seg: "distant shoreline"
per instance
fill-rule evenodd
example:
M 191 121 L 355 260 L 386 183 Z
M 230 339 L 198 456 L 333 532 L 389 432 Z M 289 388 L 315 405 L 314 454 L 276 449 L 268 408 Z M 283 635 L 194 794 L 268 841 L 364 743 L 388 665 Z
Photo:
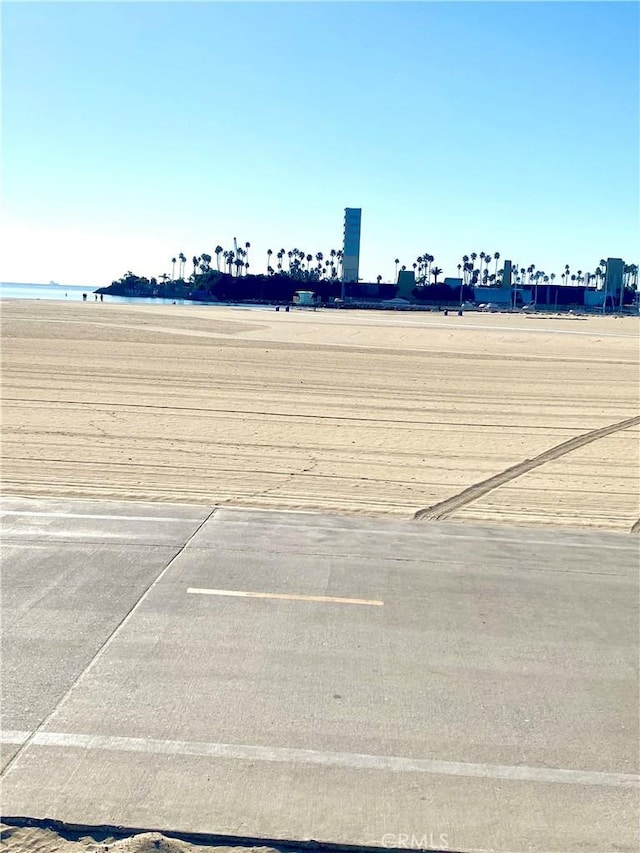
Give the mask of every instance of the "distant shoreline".
M 96 296 L 102 293 L 105 297 L 105 302 L 113 304 L 179 304 L 192 306 L 264 308 L 296 305 L 289 299 L 252 298 L 238 299 L 218 299 L 202 292 L 198 299 L 192 290 L 185 288 L 180 293 L 163 286 L 162 292 L 154 293 L 152 288 L 136 292 L 112 286 L 95 288 L 89 286 L 33 283 L 0 282 L 0 300 L 82 301 L 82 294 L 87 293 L 87 302 L 94 302 Z M 358 298 L 349 298 L 345 301 L 329 301 L 316 305 L 322 309 L 345 310 L 396 311 L 406 313 L 437 313 L 442 310 L 456 315 L 460 309 L 459 303 L 445 299 L 429 301 L 397 302 L 393 300 Z M 538 306 L 534 309 L 520 306 L 514 309 L 508 305 L 492 304 L 488 307 L 466 303 L 462 309 L 464 313 L 490 313 L 535 316 L 546 319 L 560 318 L 570 316 L 581 319 L 603 316 L 601 307 L 587 307 L 578 305 Z M 607 311 L 606 316 L 640 316 L 638 309 L 627 305 L 622 313 Z M 299 306 L 309 310 L 314 306 Z

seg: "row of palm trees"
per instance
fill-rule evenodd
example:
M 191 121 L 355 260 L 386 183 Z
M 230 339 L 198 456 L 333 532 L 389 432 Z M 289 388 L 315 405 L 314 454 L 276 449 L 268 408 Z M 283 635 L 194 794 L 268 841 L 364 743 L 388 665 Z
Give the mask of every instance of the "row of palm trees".
M 319 280 L 338 280 L 341 274 L 343 254 L 342 250 L 331 249 L 326 255 L 322 252 L 308 253 L 298 247 L 288 250 L 282 248 L 276 252 L 271 249 L 267 249 L 267 275 L 289 275 L 298 279 Z M 275 259 L 275 268 L 273 264 Z
M 268 276 L 283 275 L 299 280 L 316 281 L 335 281 L 341 278 L 343 254 L 342 250 L 331 249 L 326 255 L 322 252 L 308 253 L 298 247 L 291 249 L 267 250 L 266 267 Z M 500 253 L 481 251 L 463 255 L 457 266 L 457 277 L 466 286 L 493 285 L 501 282 L 505 268 L 499 268 Z M 234 238 L 234 248 L 229 250 L 218 244 L 214 250 L 216 270 L 238 277 L 248 274 L 250 269 L 249 257 L 250 241 L 239 246 Z M 512 261 L 511 282 L 517 286 L 531 286 L 556 283 L 557 273 L 548 273 L 532 264 L 526 267 Z M 594 284 L 600 288 L 604 285 L 606 273 L 606 259 L 601 259 L 593 272 L 571 271 L 570 265 L 566 264 L 558 282 L 564 285 Z M 417 286 L 436 284 L 443 271 L 436 263 L 433 254 L 426 252 L 416 258 L 412 265 Z M 180 252 L 177 257 L 171 257 L 172 270 L 170 276 L 164 272 L 159 278 L 165 281 L 184 280 L 188 261 L 184 253 Z M 193 280 L 199 274 L 212 271 L 213 256 L 204 253 L 192 258 L 193 269 L 189 277 Z M 638 279 L 638 264 L 624 264 L 624 282 L 627 287 L 637 289 Z M 407 265 L 400 265 L 400 258 L 394 258 L 396 282 L 399 270 L 406 271 Z M 383 279 L 379 274 L 376 279 L 379 284 Z M 176 263 L 178 267 L 178 275 L 176 280 Z
M 483 285 L 492 285 L 500 282 L 504 273 L 504 268 L 498 269 L 500 254 L 482 251 L 463 255 L 457 266 L 458 277 L 464 285 L 474 286 Z M 607 262 L 601 258 L 598 265 L 592 273 L 579 270 L 572 274 L 570 265 L 566 264 L 560 277 L 562 285 L 594 284 L 600 288 L 604 284 Z M 518 262 L 512 262 L 511 280 L 513 284 L 524 286 L 545 283 L 554 283 L 557 277 L 555 273 L 548 274 L 543 270 L 537 269 L 535 264 L 531 264 L 527 267 L 519 267 Z M 431 283 L 432 277 L 434 285 L 443 271 L 437 266 L 433 266 L 436 257 L 428 253 L 417 257 L 412 266 L 414 271 L 416 284 L 422 286 Z M 638 264 L 624 264 L 624 285 L 637 290 L 638 276 Z M 394 261 L 397 279 L 400 261 L 397 257 Z M 407 265 L 401 265 L 400 270 L 405 271 Z M 493 261 L 493 273 L 489 270 Z
M 287 250 L 283 248 L 275 252 L 270 248 L 267 252 L 267 274 L 271 276 L 276 275 L 283 275 L 298 279 L 316 280 L 339 280 L 341 273 L 343 250 L 331 249 L 326 255 L 322 252 L 311 254 L 297 248 Z M 250 269 L 249 256 L 250 242 L 240 247 L 234 239 L 234 249 L 226 249 L 218 244 L 214 250 L 216 270 L 238 277 L 248 274 Z M 184 280 L 187 260 L 183 252 L 171 258 L 172 270 L 170 277 L 166 272 L 158 277 L 164 281 Z M 212 256 L 207 254 L 192 257 L 193 268 L 190 278 L 194 279 L 198 273 L 206 273 L 212 270 Z M 178 275 L 176 279 L 176 263 L 178 267 Z

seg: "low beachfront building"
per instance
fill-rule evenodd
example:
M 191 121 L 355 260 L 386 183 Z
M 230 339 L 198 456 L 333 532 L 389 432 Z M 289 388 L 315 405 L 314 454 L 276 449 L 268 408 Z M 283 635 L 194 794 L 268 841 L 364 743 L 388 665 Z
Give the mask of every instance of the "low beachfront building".
M 314 306 L 316 303 L 316 297 L 315 292 L 306 290 L 299 290 L 294 292 L 293 299 L 294 304 L 301 306 Z

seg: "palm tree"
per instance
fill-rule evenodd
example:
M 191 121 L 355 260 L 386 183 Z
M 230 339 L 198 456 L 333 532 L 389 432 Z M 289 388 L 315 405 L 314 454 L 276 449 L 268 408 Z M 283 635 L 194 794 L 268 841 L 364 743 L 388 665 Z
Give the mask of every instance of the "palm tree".
M 175 270 L 176 258 L 174 257 L 173 256 L 171 260 L 172 264 L 172 280 L 175 280 Z
M 198 265 L 200 260 L 200 258 L 194 255 L 192 259 L 193 267 L 193 277 L 195 278 L 197 270 Z
M 311 254 L 307 254 L 306 256 L 307 266 L 307 271 L 309 271 L 310 267 L 310 263 L 313 259 L 313 257 Z
M 267 272 L 269 272 L 269 270 L 271 263 L 271 257 L 273 253 L 273 250 L 269 248 L 267 252 L 268 258 Z
M 594 276 L 596 279 L 596 286 L 599 287 L 600 285 L 602 274 L 602 270 L 600 266 L 599 266 L 595 268 Z
M 377 284 L 380 285 L 382 279 L 382 275 L 379 274 L 376 279 L 377 280 Z
M 185 255 L 181 252 L 179 255 L 179 259 L 181 267 L 181 272 L 178 274 L 180 275 L 180 279 L 183 280 L 184 276 L 184 265 L 186 265 L 187 259 Z
M 431 275 L 433 275 L 434 279 L 434 285 L 438 284 L 437 283 L 437 279 L 440 274 L 444 271 L 440 268 L 436 266 L 431 271 Z
M 245 242 L 245 253 L 244 253 L 247 259 L 247 264 L 249 259 L 248 256 L 248 251 L 251 245 L 250 242 Z
M 603 284 L 607 283 L 606 282 L 606 274 L 607 264 L 606 260 L 602 259 L 600 259 L 599 266 L 601 267 L 602 273 L 601 273 Z
M 435 259 L 433 255 L 429 254 L 426 257 L 426 259 L 428 264 L 427 281 L 428 281 L 431 275 L 431 265 L 434 261 Z
M 498 261 L 500 258 L 500 254 L 499 252 L 495 252 L 493 258 L 494 256 L 495 264 L 495 274 L 497 278 L 497 271 Z
M 469 260 L 469 256 L 465 254 L 462 258 L 462 272 L 463 280 L 466 285 L 467 282 L 467 277 Z
M 535 307 L 537 302 L 538 288 L 538 284 L 539 280 L 543 275 L 541 271 L 537 271 L 533 277 L 534 281 L 534 293 L 533 302 Z
M 398 258 L 396 258 L 394 262 L 395 264 L 395 276 L 397 282 L 398 276 L 398 267 L 399 263 L 400 263 Z
M 242 260 L 246 255 L 246 251 L 240 247 L 237 251 L 238 258 L 241 262 L 239 266 L 236 264 L 237 269 L 240 276 L 244 273 L 242 271 L 244 268 L 244 263 Z
M 214 252 L 216 256 L 217 271 L 220 272 L 220 254 L 224 251 L 222 246 L 218 245 L 215 248 Z

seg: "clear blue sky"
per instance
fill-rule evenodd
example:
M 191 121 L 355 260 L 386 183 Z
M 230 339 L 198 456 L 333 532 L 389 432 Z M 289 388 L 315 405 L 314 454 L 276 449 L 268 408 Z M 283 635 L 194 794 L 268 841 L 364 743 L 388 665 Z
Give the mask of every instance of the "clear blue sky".
M 361 277 L 392 279 L 395 256 L 410 268 L 417 255 L 427 252 L 451 275 L 462 253 L 489 251 L 559 275 L 565 265 L 591 272 L 601 257 L 617 256 L 637 262 L 639 225 L 639 6 L 608 2 L 145 3 L 2 3 L 3 218 L 6 231 L 0 274 L 1 280 L 104 284 L 128 270 L 151 276 L 170 270 L 171 255 L 213 253 L 214 245 L 250 240 L 252 272 L 265 269 L 267 248 L 299 248 L 313 253 L 341 247 L 343 207 L 363 207 Z

